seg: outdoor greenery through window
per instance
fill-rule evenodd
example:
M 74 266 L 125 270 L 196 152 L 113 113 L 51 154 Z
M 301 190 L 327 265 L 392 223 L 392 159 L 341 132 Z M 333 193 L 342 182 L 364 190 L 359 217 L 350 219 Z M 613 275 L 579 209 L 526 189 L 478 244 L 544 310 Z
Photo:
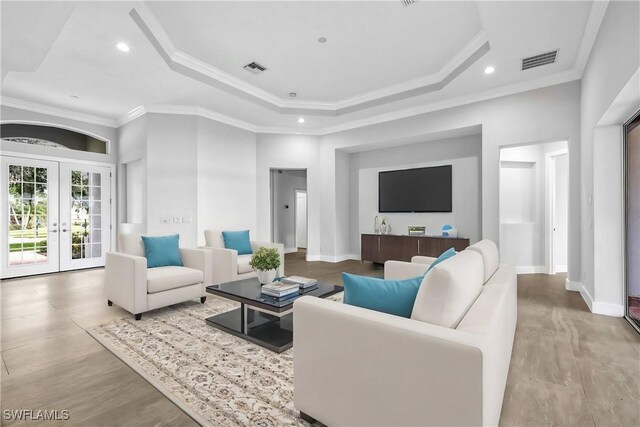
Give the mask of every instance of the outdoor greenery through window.
M 42 263 L 47 261 L 47 219 L 48 209 L 47 188 L 48 172 L 46 168 L 42 168 L 14 165 L 9 165 L 9 172 L 9 243 L 9 265 Z
M 101 209 L 101 174 L 74 170 L 71 172 L 72 196 L 71 226 L 72 234 L 72 258 L 77 259 L 101 257 L 102 253 L 101 230 L 102 226 Z

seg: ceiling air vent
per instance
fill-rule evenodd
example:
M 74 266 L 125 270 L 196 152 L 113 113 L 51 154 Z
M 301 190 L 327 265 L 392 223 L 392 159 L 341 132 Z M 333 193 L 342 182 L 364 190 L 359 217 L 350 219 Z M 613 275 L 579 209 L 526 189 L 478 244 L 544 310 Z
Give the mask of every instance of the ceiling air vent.
M 526 58 L 522 59 L 522 70 L 525 70 L 553 63 L 556 61 L 558 50 L 556 50 L 544 53 Z
M 244 66 L 243 68 L 248 71 L 255 74 L 258 74 L 266 70 L 266 67 L 263 66 L 255 62 L 253 62 Z
M 417 0 L 401 0 L 403 5 L 406 6 L 408 6 L 414 3 Z

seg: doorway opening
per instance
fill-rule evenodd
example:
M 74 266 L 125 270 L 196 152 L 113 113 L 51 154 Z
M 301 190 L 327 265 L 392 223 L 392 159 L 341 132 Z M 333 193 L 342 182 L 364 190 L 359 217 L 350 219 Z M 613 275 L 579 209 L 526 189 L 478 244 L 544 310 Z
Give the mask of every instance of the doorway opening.
M 517 274 L 530 274 L 539 273 L 554 274 L 567 272 L 568 232 L 568 196 L 569 158 L 567 141 L 554 142 L 502 148 L 500 152 L 500 187 L 499 191 L 500 243 L 502 261 L 515 266 Z
M 308 230 L 307 223 L 308 210 L 307 191 L 307 171 L 303 169 L 271 169 L 271 188 L 272 222 L 271 227 L 272 241 L 284 245 L 285 253 L 305 252 L 307 247 Z
M 3 245 L 0 253 L 1 279 L 103 266 L 106 252 L 111 249 L 111 167 L 75 163 L 1 156 L 1 185 L 3 194 L 7 194 L 0 207 L 1 228 Z

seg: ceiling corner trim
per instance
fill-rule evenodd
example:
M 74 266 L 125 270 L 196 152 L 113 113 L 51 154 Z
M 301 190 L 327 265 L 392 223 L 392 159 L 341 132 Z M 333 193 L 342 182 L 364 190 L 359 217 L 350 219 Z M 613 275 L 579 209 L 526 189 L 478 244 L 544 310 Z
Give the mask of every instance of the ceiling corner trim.
M 32 112 L 54 116 L 82 122 L 94 124 L 113 128 L 118 127 L 118 122 L 112 119 L 90 114 L 78 112 L 58 107 L 46 105 L 11 97 L 2 96 L 0 99 L 0 105 Z
M 280 98 L 251 84 L 176 49 L 164 29 L 158 21 L 153 12 L 143 5 L 132 8 L 129 14 L 134 22 L 168 66 L 173 71 L 195 79 L 209 85 L 225 90 L 237 95 L 248 95 L 273 107 L 282 108 L 282 103 Z
M 392 101 L 441 89 L 457 76 L 490 50 L 490 46 L 488 38 L 485 32 L 481 31 L 459 52 L 450 60 L 436 73 L 432 75 L 425 76 L 402 83 L 366 93 L 351 99 L 343 100 L 335 103 L 335 109 L 338 111 L 352 112 L 356 106 L 377 101 L 391 100 Z
M 144 115 L 149 114 L 187 115 L 198 116 L 252 132 L 257 132 L 258 127 L 251 123 L 198 106 L 170 105 L 140 105 L 122 116 L 117 120 L 118 126 L 122 126 Z
M 300 112 L 323 115 L 327 114 L 340 115 L 398 100 L 441 89 L 491 49 L 485 32 L 481 31 L 460 51 L 452 58 L 436 73 L 334 102 L 286 99 L 273 94 L 179 50 L 174 46 L 165 30 L 150 9 L 143 5 L 132 8 L 129 14 L 140 30 L 172 71 L 194 79 L 206 84 L 261 104 L 280 113 L 293 114 Z
M 584 70 L 590 55 L 609 4 L 609 0 L 602 0 L 598 1 L 594 1 L 591 8 L 580 44 L 578 54 L 576 57 L 575 70 L 582 76 Z

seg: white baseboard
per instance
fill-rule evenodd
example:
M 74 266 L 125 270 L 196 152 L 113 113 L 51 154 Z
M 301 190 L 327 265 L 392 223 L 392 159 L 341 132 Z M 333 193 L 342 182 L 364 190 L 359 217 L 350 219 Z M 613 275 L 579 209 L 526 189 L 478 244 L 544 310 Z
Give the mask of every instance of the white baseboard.
M 546 267 L 544 266 L 515 266 L 516 274 L 535 274 L 546 273 L 547 271 Z
M 572 291 L 576 291 L 580 293 L 583 299 L 587 305 L 590 311 L 593 312 L 593 299 L 589 292 L 587 291 L 582 282 L 577 282 L 566 279 L 565 286 L 566 289 Z
M 597 314 L 615 317 L 624 317 L 624 308 L 623 305 L 594 301 L 593 298 L 581 282 L 575 282 L 566 280 L 565 288 L 570 291 L 575 291 L 579 292 L 592 313 Z
M 555 269 L 555 272 L 558 273 L 567 273 L 568 269 L 569 268 L 565 265 L 557 265 Z
M 285 254 L 292 253 L 294 253 L 298 251 L 298 249 L 294 247 L 295 248 L 285 248 L 284 251 Z
M 596 314 L 606 315 L 614 317 L 624 317 L 624 308 L 622 305 L 600 302 L 595 301 L 593 304 L 592 312 Z
M 322 255 L 310 255 L 308 254 L 306 258 L 308 262 L 309 261 L 320 261 L 324 262 L 335 263 L 344 261 L 349 260 L 360 260 L 360 256 L 357 254 L 348 254 L 336 256 Z
M 582 287 L 582 283 L 580 282 L 571 281 L 567 278 L 565 282 L 565 289 L 567 290 L 580 292 L 580 291 Z

